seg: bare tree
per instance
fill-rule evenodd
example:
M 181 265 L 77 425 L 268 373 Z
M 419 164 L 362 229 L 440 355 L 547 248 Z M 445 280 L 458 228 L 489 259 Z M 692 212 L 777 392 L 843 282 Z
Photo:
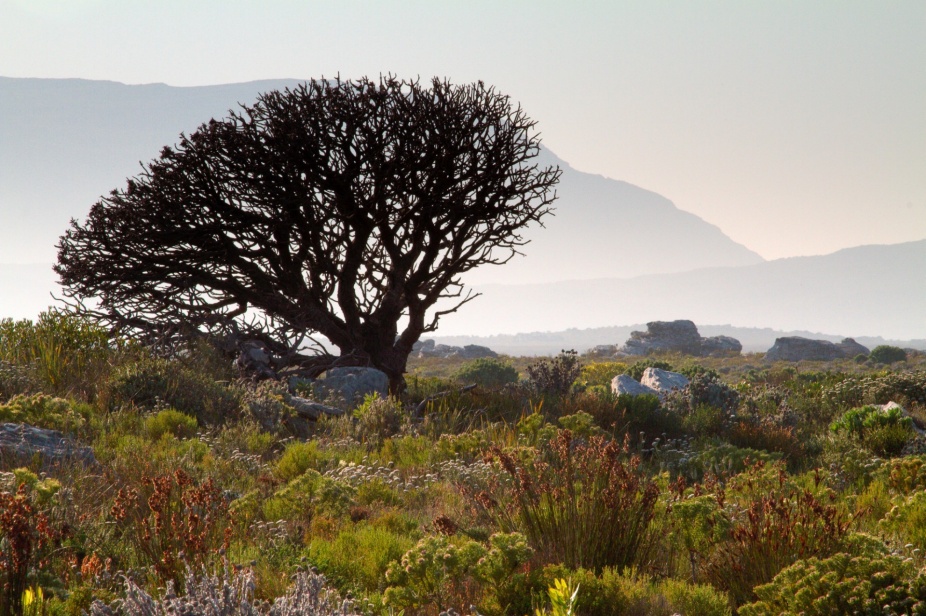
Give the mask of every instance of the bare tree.
M 507 97 L 480 82 L 459 87 L 435 78 L 429 86 L 385 76 L 377 81 L 314 80 L 291 90 L 268 92 L 222 121 L 211 120 L 151 162 L 138 175 L 94 205 L 85 224 L 73 221 L 58 245 L 57 271 L 67 296 L 80 303 L 91 298 L 97 303 L 93 313 L 116 330 L 139 337 L 166 339 L 198 333 L 264 341 L 273 354 L 277 368 L 294 367 L 315 376 L 332 365 L 372 365 L 388 373 L 393 388 L 401 386 L 409 354 L 422 333 L 436 330 L 439 319 L 474 298 L 461 284 L 460 275 L 480 265 L 506 263 L 525 242 L 520 230 L 549 214 L 560 169 L 536 165 L 539 141 L 534 122 Z M 341 351 L 336 357 L 307 342 L 322 335 Z

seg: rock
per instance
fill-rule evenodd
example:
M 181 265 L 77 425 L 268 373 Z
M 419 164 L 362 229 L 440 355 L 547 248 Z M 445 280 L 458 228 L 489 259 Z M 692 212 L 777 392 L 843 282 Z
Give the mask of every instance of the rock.
M 256 377 L 261 379 L 274 378 L 277 376 L 271 365 L 272 360 L 270 351 L 266 344 L 260 341 L 253 340 L 249 340 L 242 343 L 239 348 L 239 355 L 235 362 L 235 366 L 242 372 Z
M 683 389 L 688 386 L 689 382 L 688 378 L 681 374 L 651 367 L 646 368 L 640 381 L 641 384 L 656 391 L 663 399 L 671 390 Z
M 586 355 L 597 357 L 611 357 L 618 352 L 618 346 L 609 344 L 607 345 L 598 345 L 586 351 Z
M 296 413 L 302 418 L 312 420 L 318 420 L 322 415 L 331 416 L 340 416 L 344 415 L 346 411 L 338 408 L 326 405 L 302 397 L 285 394 L 284 401 L 295 409 Z
M 669 351 L 698 356 L 739 354 L 742 350 L 742 345 L 738 340 L 727 336 L 719 336 L 707 338 L 701 337 L 694 323 L 689 320 L 657 321 L 647 323 L 647 332 L 633 331 L 631 336 L 615 355 L 644 356 L 657 351 Z
M 846 338 L 836 345 L 843 353 L 846 358 L 853 358 L 859 355 L 869 356 L 871 350 L 857 342 L 851 338 Z
M 325 374 L 325 378 L 313 382 L 317 392 L 323 395 L 338 394 L 351 408 L 361 403 L 367 394 L 377 393 L 382 397 L 387 397 L 389 380 L 386 374 L 378 369 L 367 367 L 344 367 L 328 369 Z
M 676 351 L 692 355 L 700 355 L 701 338 L 694 323 L 689 320 L 677 320 L 672 322 L 658 321 L 647 323 L 647 332 L 634 331 L 621 350 L 630 355 L 646 355 L 653 351 Z
M 811 339 L 796 336 L 777 338 L 774 344 L 766 353 L 765 361 L 787 361 L 794 362 L 803 360 L 812 361 L 827 361 L 854 357 L 859 354 L 869 354 L 868 349 L 851 339 L 845 339 L 838 345 L 828 341 Z
M 31 462 L 38 455 L 43 467 L 50 467 L 66 462 L 79 462 L 86 465 L 96 465 L 97 463 L 91 448 L 79 445 L 59 431 L 39 428 L 25 424 L 3 423 L 0 427 L 0 460 L 11 459 L 14 464 Z M 12 467 L 8 462 L 3 466 Z
M 491 358 L 497 358 L 499 355 L 487 347 L 478 345 L 465 345 L 459 353 L 460 356 L 466 359 Z
M 412 351 L 418 358 L 435 357 L 445 358 L 454 357 L 460 357 L 468 360 L 480 358 L 495 358 L 499 355 L 487 347 L 478 345 L 467 345 L 463 347 L 442 344 L 438 344 L 432 339 L 418 341 L 413 346 Z
M 704 357 L 711 356 L 718 356 L 739 355 L 742 350 L 742 345 L 737 339 L 727 336 L 720 336 L 708 337 L 702 338 L 701 343 L 700 355 Z
M 638 382 L 628 375 L 622 374 L 614 377 L 611 382 L 611 392 L 618 395 L 627 394 L 634 396 L 649 394 L 650 395 L 658 395 L 658 392 Z
M 415 342 L 412 348 L 413 352 L 427 351 L 433 351 L 436 343 L 434 339 L 427 339 Z

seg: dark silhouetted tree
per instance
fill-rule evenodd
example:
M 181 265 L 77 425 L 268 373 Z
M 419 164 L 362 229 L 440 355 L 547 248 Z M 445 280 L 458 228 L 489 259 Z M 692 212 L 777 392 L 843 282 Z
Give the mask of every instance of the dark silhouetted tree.
M 175 340 L 205 334 L 235 341 L 260 340 L 270 348 L 276 369 L 290 367 L 315 376 L 332 365 L 370 365 L 387 372 L 394 388 L 400 386 L 412 346 L 424 332 L 435 331 L 439 319 L 475 297 L 463 287 L 460 275 L 480 265 L 506 263 L 525 242 L 520 230 L 549 214 L 560 169 L 536 164 L 539 142 L 534 122 L 507 97 L 480 83 L 458 86 L 436 79 L 428 85 L 386 77 L 377 81 L 311 81 L 292 90 L 268 92 L 222 121 L 211 120 L 144 167 L 141 173 L 94 205 L 85 224 L 74 221 L 60 241 L 56 270 L 68 296 L 117 331 L 148 340 Z M 331 355 L 317 343 L 321 334 L 341 352 Z

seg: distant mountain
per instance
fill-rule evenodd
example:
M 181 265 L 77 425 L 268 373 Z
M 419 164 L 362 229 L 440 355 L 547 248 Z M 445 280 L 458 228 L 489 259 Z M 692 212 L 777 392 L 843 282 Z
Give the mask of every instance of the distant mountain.
M 252 103 L 260 92 L 294 86 L 297 80 L 277 80 L 215 86 L 175 88 L 163 84 L 135 85 L 74 79 L 0 79 L 0 263 L 54 261 L 54 246 L 72 218 L 82 218 L 99 196 L 125 184 L 125 179 L 140 172 L 139 163 L 155 158 L 163 146 L 175 144 L 180 131 L 191 132 L 208 119 L 224 117 L 240 103 Z M 525 235 L 534 241 L 523 249 L 528 258 L 517 258 L 504 267 L 483 267 L 466 278 L 471 283 L 545 282 L 685 271 L 702 267 L 746 265 L 761 262 L 761 257 L 729 239 L 716 227 L 676 207 L 664 197 L 623 182 L 580 172 L 545 150 L 542 160 L 557 163 L 564 169 L 555 216 L 547 218 L 546 229 L 532 228 Z
M 156 157 L 164 146 L 176 143 L 181 132 L 191 132 L 210 118 L 224 117 L 240 103 L 252 103 L 261 91 L 295 85 L 295 80 L 266 81 L 207 87 L 179 88 L 162 84 L 134 85 L 76 79 L 29 79 L 0 77 L 0 250 L 0 263 L 54 261 L 56 243 L 72 218 L 84 218 L 93 203 L 140 171 L 139 162 L 147 162 Z
M 696 323 L 728 323 L 745 327 L 768 327 L 780 330 L 810 330 L 853 337 L 874 336 L 897 339 L 926 338 L 926 240 L 901 244 L 855 247 L 824 256 L 782 259 L 748 266 L 704 269 L 684 273 L 526 285 L 486 285 L 474 288 L 484 294 L 445 320 L 441 335 L 462 334 L 483 335 L 522 332 L 560 331 L 580 324 L 584 327 L 602 327 L 620 323 L 642 323 L 655 320 L 691 319 Z
M 643 275 L 678 272 L 710 267 L 752 265 L 763 261 L 759 255 L 730 239 L 718 228 L 692 214 L 679 209 L 667 198 L 631 184 L 576 170 L 546 149 L 540 159 L 547 164 L 558 164 L 563 172 L 557 191 L 554 216 L 546 219 L 544 228 L 532 227 L 524 234 L 531 242 L 522 249 L 525 257 L 514 259 L 501 267 L 483 267 L 465 279 L 474 284 L 512 284 L 594 279 L 608 277 L 621 278 Z

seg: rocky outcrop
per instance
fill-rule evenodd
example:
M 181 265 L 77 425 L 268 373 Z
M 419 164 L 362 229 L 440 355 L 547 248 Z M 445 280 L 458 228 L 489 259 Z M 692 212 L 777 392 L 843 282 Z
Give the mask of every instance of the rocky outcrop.
M 742 351 L 742 343 L 733 337 L 720 335 L 721 336 L 708 337 L 702 338 L 700 355 L 705 357 L 710 356 L 718 356 L 739 355 Z
M 412 354 L 420 358 L 431 357 L 447 358 L 452 357 L 457 357 L 468 360 L 482 358 L 495 358 L 499 355 L 487 347 L 478 345 L 468 345 L 461 347 L 441 344 L 437 344 L 432 338 L 415 343 L 412 350 Z
M 10 463 L 3 465 L 30 463 L 38 456 L 43 467 L 52 467 L 64 462 L 78 462 L 88 465 L 93 465 L 97 463 L 91 448 L 79 445 L 59 431 L 39 428 L 25 424 L 9 423 L 1 423 L 0 428 L 0 461 Z
M 611 390 L 613 394 L 620 395 L 625 394 L 635 396 L 647 394 L 654 395 L 658 395 L 657 391 L 643 385 L 628 375 L 622 374 L 614 377 L 611 382 Z
M 817 340 L 794 336 L 777 338 L 774 344 L 766 353 L 765 361 L 786 361 L 793 362 L 805 360 L 810 361 L 827 361 L 854 357 L 859 354 L 868 355 L 869 349 L 848 338 L 837 344 L 824 340 Z
M 743 345 L 737 340 L 728 336 L 702 337 L 691 320 L 677 320 L 675 321 L 656 321 L 647 323 L 647 332 L 634 331 L 624 345 L 619 350 L 620 354 L 635 356 L 644 356 L 654 352 L 664 351 L 679 352 L 687 355 L 702 356 L 740 354 Z
M 841 349 L 846 357 L 853 358 L 859 355 L 864 355 L 866 356 L 870 354 L 870 350 L 866 347 L 857 342 L 851 338 L 844 338 L 841 342 L 836 344 L 837 347 Z

